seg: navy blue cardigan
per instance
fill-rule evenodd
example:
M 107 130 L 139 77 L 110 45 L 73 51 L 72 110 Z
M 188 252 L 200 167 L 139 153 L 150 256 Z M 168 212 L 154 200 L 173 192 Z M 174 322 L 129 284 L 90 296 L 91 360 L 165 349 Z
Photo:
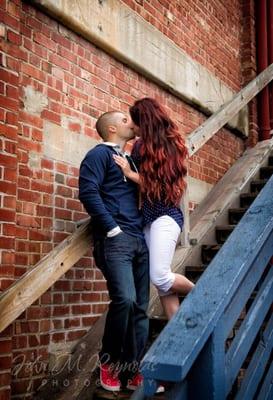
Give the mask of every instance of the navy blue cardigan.
M 89 215 L 92 217 L 93 231 L 95 238 L 105 237 L 107 232 L 119 225 L 123 232 L 133 235 L 143 237 L 142 228 L 142 218 L 141 213 L 138 207 L 138 188 L 136 184 L 130 180 L 125 178 L 121 170 L 114 161 L 113 154 L 116 154 L 113 148 L 103 144 L 99 144 L 88 152 L 82 162 L 80 167 L 79 186 L 79 198 Z

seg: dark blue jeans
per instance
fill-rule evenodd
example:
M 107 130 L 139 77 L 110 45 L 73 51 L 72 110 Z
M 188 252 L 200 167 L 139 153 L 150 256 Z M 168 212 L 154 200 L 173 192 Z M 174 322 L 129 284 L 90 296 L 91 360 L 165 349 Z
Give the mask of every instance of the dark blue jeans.
M 146 313 L 149 300 L 149 266 L 148 251 L 144 239 L 132 236 L 123 232 L 111 238 L 106 238 L 96 242 L 94 246 L 94 257 L 97 265 L 103 273 L 107 282 L 109 296 L 111 300 L 108 311 L 100 356 L 102 362 L 120 363 L 126 364 L 140 361 L 147 341 L 148 333 L 148 318 Z

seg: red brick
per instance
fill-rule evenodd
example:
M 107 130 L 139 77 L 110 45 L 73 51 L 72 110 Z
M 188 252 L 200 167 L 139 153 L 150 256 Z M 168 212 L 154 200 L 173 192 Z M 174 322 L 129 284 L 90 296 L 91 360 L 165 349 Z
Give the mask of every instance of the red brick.
M 0 95 L 0 107 L 2 107 L 11 110 L 17 111 L 18 107 L 18 101 L 11 98 L 8 98 L 4 96 Z
M 80 319 L 78 318 L 75 318 L 71 319 L 67 319 L 63 322 L 66 322 L 64 323 L 64 327 L 67 329 L 75 327 L 79 327 L 80 325 Z
M 85 330 L 81 330 L 77 331 L 72 331 L 68 332 L 67 338 L 72 341 L 73 340 L 79 339 L 84 336 L 87 331 Z
M 4 209 L 0 209 L 0 221 L 15 221 L 15 211 Z
M 17 184 L 19 188 L 30 189 L 30 179 L 27 177 L 22 177 L 22 176 L 20 177 L 19 175 L 18 179 Z
M 32 191 L 19 189 L 18 192 L 18 200 L 26 201 L 40 204 L 42 196 L 40 192 L 36 192 Z M 37 188 L 36 190 L 38 190 Z
M 52 336 L 52 341 L 56 343 L 57 342 L 63 342 L 65 338 L 65 337 L 64 333 L 53 333 Z
M 1 10 L 0 11 L 0 19 L 3 23 L 17 31 L 19 30 L 19 21 L 15 18 L 13 17 L 9 14 Z
M 54 165 L 53 162 L 53 161 L 45 159 L 41 159 L 41 168 L 43 168 L 44 170 L 44 168 L 52 170 Z
M 66 70 L 69 70 L 70 68 L 70 64 L 69 62 L 58 55 L 56 54 L 50 54 L 49 59 L 49 61 L 53 64 L 58 66 Z
M 53 215 L 53 209 L 49 207 L 39 206 L 37 206 L 37 215 L 40 216 L 45 216 L 52 217 Z
M 8 373 L 0 373 L 0 388 L 2 385 L 2 387 L 10 385 L 11 381 L 11 375 Z
M 71 283 L 70 281 L 62 280 L 57 280 L 59 281 L 55 282 L 54 287 L 55 290 L 64 291 L 70 291 L 71 289 Z
M 26 312 L 27 312 L 27 318 L 30 320 L 34 320 L 39 319 L 46 318 L 50 317 L 50 312 L 51 314 L 50 307 L 44 307 L 46 306 L 40 307 L 36 307 L 32 306 L 28 308 Z
M 10 356 L 0 356 L 0 370 L 6 370 L 11 368 L 12 362 L 12 357 Z
M 13 279 L 2 279 L 0 282 L 0 290 L 3 291 L 4 291 L 11 286 L 12 283 L 13 285 L 14 281 Z
M 11 340 L 2 340 L 1 338 L 0 343 L 0 354 L 3 355 L 1 354 L 6 354 L 11 353 L 12 349 L 12 344 Z
M 72 44 L 70 40 L 62 36 L 61 35 L 54 32 L 52 34 L 52 40 L 53 40 L 57 43 L 65 47 L 70 50 L 72 46 Z
M 33 40 L 39 44 L 49 49 L 54 52 L 56 52 L 57 48 L 57 46 L 55 42 L 51 40 L 40 32 L 39 31 L 35 31 L 37 32 L 34 32 Z
M 1 124 L 0 125 L 0 131 L 1 135 L 2 135 L 7 138 L 12 139 L 16 139 L 17 135 L 18 128 L 9 126 Z M 6 116 L 8 114 L 7 112 Z
M 55 211 L 55 218 L 60 219 L 71 220 L 72 218 L 72 212 L 68 210 L 62 209 L 60 209 L 56 208 Z
M 53 313 L 54 316 L 60 316 L 69 315 L 70 311 L 70 307 L 68 306 L 54 306 Z
M 9 41 L 15 44 L 20 46 L 22 43 L 22 39 L 21 35 L 15 33 L 15 32 L 8 30 L 7 35 L 7 37 L 8 41 Z
M 31 183 L 31 188 L 32 190 L 36 190 L 43 193 L 53 193 L 53 185 L 45 182 L 33 180 Z
M 60 115 L 54 112 L 46 110 L 43 110 L 41 114 L 42 118 L 46 119 L 50 121 L 59 125 L 61 124 L 61 119 Z
M 73 305 L 72 308 L 72 314 L 76 315 L 79 314 L 79 315 L 84 314 L 90 314 L 91 312 L 91 305 L 90 305 L 84 304 L 86 305 Z
M 13 249 L 14 247 L 15 240 L 13 238 L 9 237 L 0 237 L 0 249 Z
M 21 71 L 27 75 L 33 78 L 43 82 L 46 83 L 46 74 L 42 71 L 29 64 L 27 64 L 23 63 L 21 67 Z
M 33 126 L 36 128 L 38 128 L 42 129 L 43 127 L 43 121 L 41 117 L 22 111 L 20 111 L 19 116 L 20 121 Z
M 11 394 L 11 390 L 8 388 L 0 388 L 0 400 L 5 400 L 9 399 Z
M 2 262 L 3 264 L 7 264 L 9 267 L 9 268 L 13 270 L 12 264 L 14 264 L 15 258 L 15 254 L 11 252 L 2 251 Z
M 41 220 L 42 219 L 29 216 L 23 215 L 17 215 L 17 224 L 21 226 L 32 227 L 37 228 L 41 226 Z
M 97 302 L 101 301 L 101 297 L 100 293 L 96 292 L 98 293 L 83 293 L 82 296 L 82 301 L 85 302 Z
M 43 241 L 50 241 L 52 237 L 52 232 L 46 231 L 39 231 L 31 230 L 29 233 L 29 238 L 30 240 Z M 33 257 L 35 257 L 34 255 Z

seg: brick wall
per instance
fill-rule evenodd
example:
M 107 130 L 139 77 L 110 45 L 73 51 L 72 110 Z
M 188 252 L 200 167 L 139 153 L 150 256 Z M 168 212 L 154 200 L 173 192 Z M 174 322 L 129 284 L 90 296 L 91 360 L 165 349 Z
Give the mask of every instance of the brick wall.
M 114 59 L 93 45 L 26 3 L 19 0 L 0 1 L 0 64 L 0 138 L 1 177 L 0 190 L 1 250 L 0 287 L 2 291 L 75 229 L 75 222 L 86 216 L 77 198 L 78 166 L 45 156 L 44 127 L 49 123 L 67 130 L 73 135 L 97 138 L 94 128 L 95 119 L 102 113 L 110 109 L 128 110 L 128 106 L 137 98 L 151 94 L 161 101 L 178 124 L 182 134 L 189 133 L 203 122 L 205 117 L 200 113 Z M 83 335 L 106 308 L 108 300 L 105 283 L 101 274 L 94 266 L 90 254 L 82 259 L 16 320 L 0 337 L 0 400 L 10 398 L 31 398 L 33 392 L 46 374 L 49 355 L 59 345 L 71 343 Z M 242 44 L 240 40 L 242 13 L 239 1 L 231 1 L 224 7 L 221 2 L 193 1 L 188 2 L 144 1 L 126 1 L 126 3 L 173 40 L 184 50 L 214 73 L 232 88 L 238 90 L 242 81 L 240 53 Z M 190 161 L 190 175 L 214 185 L 245 149 L 243 141 L 224 128 L 200 150 Z
M 173 1 L 163 0 L 123 0 L 123 2 L 130 7 L 174 42 L 195 60 L 204 66 L 230 87 L 236 91 L 240 89 L 242 72 L 240 60 L 241 44 L 241 30 L 242 26 L 243 10 L 241 6 L 241 0 L 231 0 L 224 2 L 216 0 L 177 0 Z

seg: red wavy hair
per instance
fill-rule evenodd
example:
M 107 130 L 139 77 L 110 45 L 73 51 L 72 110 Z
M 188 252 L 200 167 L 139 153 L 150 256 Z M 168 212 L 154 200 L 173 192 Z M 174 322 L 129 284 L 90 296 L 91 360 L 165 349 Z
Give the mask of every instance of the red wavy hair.
M 141 159 L 140 173 L 141 181 L 140 185 L 141 192 L 145 194 L 150 202 L 162 200 L 169 205 L 178 205 L 185 189 L 186 185 L 184 177 L 187 171 L 185 163 L 187 155 L 187 149 L 185 145 L 185 141 L 179 133 L 176 125 L 170 118 L 165 110 L 155 99 L 149 98 L 145 98 L 136 101 L 130 108 L 130 114 L 134 124 L 139 127 L 140 145 L 139 151 Z

